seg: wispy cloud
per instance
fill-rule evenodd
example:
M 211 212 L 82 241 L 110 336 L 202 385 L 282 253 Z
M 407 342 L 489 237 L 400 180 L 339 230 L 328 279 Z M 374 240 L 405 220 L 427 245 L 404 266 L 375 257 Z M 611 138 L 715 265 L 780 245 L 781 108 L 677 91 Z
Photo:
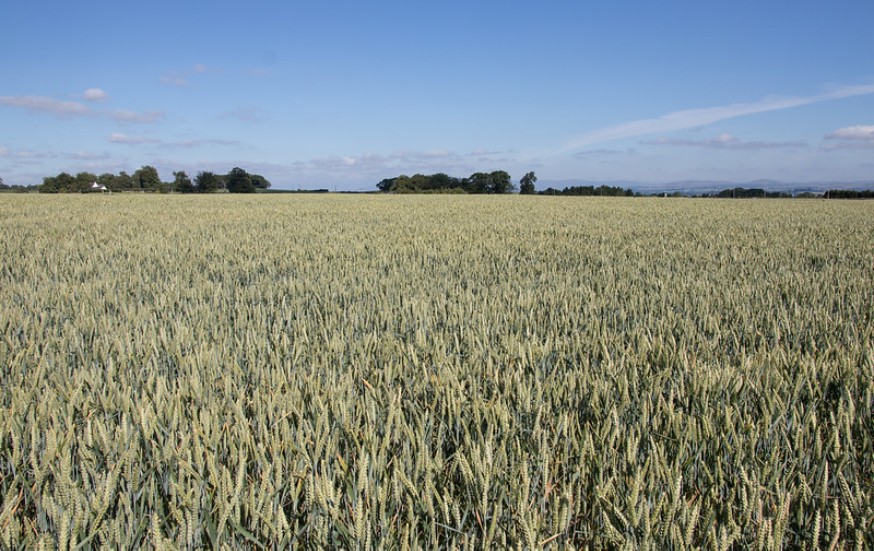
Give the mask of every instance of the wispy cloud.
M 874 84 L 834 87 L 825 93 L 802 97 L 783 97 L 769 96 L 755 102 L 737 103 L 724 106 L 676 111 L 654 118 L 637 120 L 586 132 L 570 140 L 554 154 L 563 154 L 589 146 L 621 139 L 686 129 L 707 125 L 723 120 L 754 114 L 792 108 L 822 102 L 863 95 L 874 94 Z
M 828 142 L 821 147 L 826 151 L 849 150 L 863 150 L 874 149 L 874 125 L 858 125 L 854 126 L 839 128 L 823 137 Z
M 194 148 L 208 146 L 239 146 L 240 142 L 236 140 L 212 139 L 196 139 L 192 140 L 188 140 L 175 142 L 162 142 L 162 147 L 169 148 Z
M 200 147 L 215 146 L 239 146 L 241 143 L 235 140 L 213 139 L 196 139 L 181 141 L 167 141 L 157 138 L 139 135 L 131 135 L 119 132 L 111 134 L 106 140 L 111 143 L 127 145 L 143 145 L 148 144 L 157 145 L 165 149 L 191 149 Z
M 46 112 L 61 116 L 87 116 L 92 114 L 91 110 L 85 105 L 79 102 L 63 101 L 41 96 L 0 96 L 0 104 L 5 105 L 22 108 L 26 110 L 37 112 Z
M 107 140 L 110 143 L 130 145 L 137 145 L 151 143 L 160 143 L 160 140 L 143 136 L 134 136 L 121 133 L 112 133 Z
M 123 109 L 109 110 L 94 110 L 84 103 L 73 101 L 65 101 L 42 96 L 0 96 L 0 104 L 23 109 L 32 112 L 53 114 L 62 118 L 77 117 L 106 117 L 116 121 L 134 123 L 153 123 L 163 118 L 165 113 L 158 111 L 139 112 Z M 82 96 L 86 100 L 92 102 L 104 101 L 108 96 L 102 89 L 93 88 L 85 91 Z
M 108 94 L 103 90 L 99 88 L 89 88 L 83 93 L 83 97 L 86 101 L 95 102 L 100 102 L 108 100 Z
M 103 161 L 113 158 L 107 151 L 101 152 L 95 152 L 79 151 L 66 155 L 70 158 L 79 161 Z
M 841 128 L 834 131 L 825 136 L 825 139 L 830 140 L 841 140 L 864 141 L 869 141 L 874 142 L 874 125 L 858 125 L 854 126 Z
M 37 151 L 22 149 L 9 149 L 5 147 L 0 147 L 0 157 L 11 163 L 12 166 L 20 167 L 23 166 L 37 166 L 41 165 L 48 159 L 58 158 L 60 156 L 56 152 L 44 151 Z
M 164 74 L 159 79 L 161 83 L 169 86 L 180 87 L 185 87 L 189 85 L 191 78 L 195 75 L 210 73 L 221 72 L 220 70 L 203 64 L 197 64 L 189 69 L 181 71 L 175 71 Z
M 152 123 L 162 119 L 165 114 L 161 111 L 138 112 L 127 110 L 118 109 L 108 113 L 111 119 L 122 122 L 143 123 Z
M 581 158 L 612 156 L 624 154 L 634 154 L 635 150 L 631 148 L 623 150 L 600 148 L 601 149 L 589 150 L 585 150 L 574 153 L 574 157 Z
M 792 148 L 803 148 L 809 145 L 803 141 L 785 142 L 753 141 L 743 141 L 728 133 L 723 133 L 713 138 L 700 140 L 659 138 L 651 140 L 644 140 L 639 143 L 644 145 L 695 147 L 729 150 L 750 150 L 769 149 Z
M 242 106 L 226 111 L 219 116 L 219 119 L 223 120 L 234 119 L 246 122 L 262 122 L 268 120 L 268 118 L 259 108 L 248 106 Z

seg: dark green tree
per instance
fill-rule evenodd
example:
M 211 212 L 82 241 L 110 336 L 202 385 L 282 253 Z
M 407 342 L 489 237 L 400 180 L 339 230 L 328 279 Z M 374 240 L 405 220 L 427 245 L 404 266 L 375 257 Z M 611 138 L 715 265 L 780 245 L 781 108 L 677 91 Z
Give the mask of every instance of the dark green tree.
M 249 174 L 244 169 L 236 167 L 225 176 L 225 185 L 229 193 L 255 193 L 256 189 Z
M 200 171 L 195 178 L 195 187 L 197 192 L 204 193 L 214 192 L 222 187 L 222 183 L 220 177 L 213 173 L 208 171 Z
M 159 189 L 162 184 L 157 171 L 154 167 L 147 165 L 135 171 L 132 177 L 134 188 L 145 189 Z
M 525 174 L 520 180 L 520 185 L 519 189 L 521 194 L 534 194 L 536 191 L 535 185 L 537 178 L 533 171 Z
M 116 182 L 117 176 L 109 173 L 104 173 L 99 175 L 96 181 L 97 181 L 98 185 L 103 186 L 107 188 L 107 190 L 116 191 L 117 189 Z
M 508 173 L 504 171 L 495 171 L 490 173 L 477 172 L 466 178 L 462 179 L 450 176 L 444 173 L 438 173 L 430 175 L 416 174 L 412 176 L 401 175 L 397 177 L 384 179 L 377 184 L 377 188 L 383 192 L 407 193 L 436 192 L 462 192 L 483 194 L 490 193 L 511 193 L 515 188 Z
M 488 193 L 491 184 L 489 174 L 481 172 L 476 172 L 464 181 L 465 185 L 464 186 L 469 193 L 474 193 L 479 194 Z
M 76 175 L 75 180 L 74 189 L 69 191 L 84 192 L 91 191 L 94 183 L 97 183 L 98 178 L 95 174 L 86 172 L 81 172 Z
M 250 176 L 252 183 L 256 189 L 268 189 L 271 187 L 271 183 L 264 177 L 260 175 L 255 174 L 251 174 Z
M 39 187 L 39 191 L 42 193 L 55 193 L 59 192 L 57 178 L 55 177 L 47 177 L 49 176 L 43 178 L 43 183 Z
M 125 171 L 121 171 L 115 178 L 115 188 L 110 187 L 109 189 L 113 191 L 129 190 L 134 188 L 134 184 L 132 176 L 128 174 Z
M 515 187 L 512 182 L 510 174 L 504 171 L 494 171 L 489 174 L 489 183 L 487 191 L 489 193 L 499 194 L 510 193 L 514 191 Z
M 173 188 L 180 193 L 191 193 L 195 191 L 195 186 L 185 171 L 173 172 L 174 178 Z
M 389 192 L 393 190 L 395 184 L 396 178 L 387 178 L 382 180 L 377 184 L 377 188 L 382 192 Z
M 43 183 L 40 187 L 40 192 L 49 193 L 70 192 L 74 190 L 75 186 L 75 178 L 67 173 L 63 172 L 54 177 L 45 177 Z

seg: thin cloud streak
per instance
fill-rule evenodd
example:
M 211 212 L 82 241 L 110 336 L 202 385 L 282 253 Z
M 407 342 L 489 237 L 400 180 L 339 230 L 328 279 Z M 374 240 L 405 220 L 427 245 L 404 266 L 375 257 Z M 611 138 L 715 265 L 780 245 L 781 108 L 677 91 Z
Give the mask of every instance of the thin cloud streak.
M 727 150 L 751 150 L 772 149 L 795 148 L 804 148 L 809 146 L 804 141 L 785 142 L 743 141 L 730 134 L 726 133 L 710 139 L 698 140 L 659 138 L 651 140 L 643 140 L 639 143 L 643 145 L 670 146 L 693 147 Z
M 676 111 L 656 118 L 638 120 L 590 131 L 571 140 L 552 154 L 559 155 L 589 146 L 621 139 L 692 128 L 708 125 L 723 120 L 754 114 L 786 109 L 822 102 L 863 95 L 874 94 L 874 84 L 836 87 L 825 93 L 806 97 L 779 97 L 769 96 L 755 102 L 738 103 L 724 106 Z
M 118 122 L 145 123 L 153 123 L 164 118 L 164 113 L 160 111 L 138 112 L 122 109 L 118 109 L 111 111 L 93 110 L 88 106 L 79 102 L 58 100 L 42 96 L 0 96 L 0 104 L 23 109 L 31 112 L 48 113 L 63 117 L 107 117 Z M 98 102 L 103 101 L 107 98 L 107 94 L 99 89 L 89 89 L 82 96 L 90 102 Z
M 111 143 L 130 145 L 137 145 L 151 143 L 161 143 L 158 139 L 141 136 L 132 136 L 122 133 L 114 133 L 106 140 Z
M 64 116 L 86 116 L 91 114 L 90 110 L 86 105 L 76 102 L 56 100 L 55 99 L 41 96 L 0 96 L 0 104 L 5 105 L 22 108 L 27 110 L 41 112 L 47 112 Z
M 112 119 L 122 122 L 143 123 L 152 123 L 164 118 L 164 113 L 160 111 L 151 111 L 143 113 L 120 109 L 112 111 L 109 115 Z

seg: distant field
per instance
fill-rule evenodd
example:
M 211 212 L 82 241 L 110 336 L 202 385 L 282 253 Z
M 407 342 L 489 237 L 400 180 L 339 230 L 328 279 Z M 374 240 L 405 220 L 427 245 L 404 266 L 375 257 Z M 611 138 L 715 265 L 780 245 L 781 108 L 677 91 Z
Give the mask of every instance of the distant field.
M 365 195 L 153 196 L 115 194 L 110 196 L 0 195 L 0 547 L 11 548 L 266 547 L 356 548 L 612 547 L 872 548 L 874 541 L 874 202 Z

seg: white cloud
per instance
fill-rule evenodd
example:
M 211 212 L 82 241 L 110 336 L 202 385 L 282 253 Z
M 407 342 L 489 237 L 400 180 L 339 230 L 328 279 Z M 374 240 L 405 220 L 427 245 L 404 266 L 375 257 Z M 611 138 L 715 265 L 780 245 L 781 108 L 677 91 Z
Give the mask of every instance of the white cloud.
M 137 123 L 152 123 L 164 118 L 164 113 L 160 111 L 137 112 L 121 109 L 111 111 L 103 110 L 93 110 L 83 103 L 71 101 L 64 101 L 42 96 L 0 96 L 0 105 L 7 105 L 13 107 L 18 107 L 29 111 L 49 113 L 64 117 L 80 116 L 85 117 L 107 117 L 117 121 Z M 104 91 L 95 88 L 84 91 L 83 97 L 89 101 L 101 101 L 109 96 Z
M 208 69 L 206 65 L 202 64 L 196 64 L 193 68 L 193 72 L 196 73 L 204 73 L 208 71 Z
M 628 155 L 632 155 L 635 153 L 635 149 L 630 148 L 623 150 L 619 150 L 602 148 L 600 149 L 580 151 L 574 154 L 575 157 L 580 158 L 610 156 L 620 155 L 624 154 Z
M 4 157 L 8 155 L 8 149 L 5 147 L 0 147 L 0 157 Z
M 239 146 L 240 142 L 236 140 L 210 139 L 196 139 L 194 140 L 190 140 L 175 142 L 164 142 L 162 147 L 169 148 L 193 148 L 212 145 L 217 146 Z
M 807 143 L 798 141 L 790 142 L 743 141 L 728 133 L 724 133 L 709 139 L 696 140 L 682 139 L 671 139 L 662 137 L 651 140 L 644 140 L 639 143 L 644 145 L 698 147 L 715 149 L 738 150 L 774 149 L 783 148 L 800 148 L 807 147 Z
M 676 111 L 656 118 L 637 120 L 586 132 L 570 140 L 554 154 L 567 153 L 588 146 L 628 138 L 697 127 L 732 118 L 753 114 L 785 109 L 855 96 L 874 94 L 874 84 L 863 85 L 834 87 L 829 91 L 818 95 L 802 97 L 781 97 L 769 96 L 754 102 L 732 104 L 724 106 Z
M 151 143 L 160 143 L 160 140 L 141 136 L 132 136 L 122 133 L 112 133 L 108 139 L 109 142 L 118 144 L 135 145 Z
M 79 152 L 74 152 L 67 155 L 70 158 L 79 161 L 101 161 L 106 160 L 112 158 L 108 152 L 97 152 L 77 151 Z
M 857 126 L 846 127 L 838 129 L 825 136 L 825 139 L 832 140 L 845 140 L 874 141 L 874 125 L 855 125 Z
M 98 102 L 104 101 L 108 98 L 108 94 L 104 90 L 97 88 L 91 88 L 86 90 L 83 94 L 83 98 L 87 101 Z
M 47 112 L 63 116 L 86 116 L 91 114 L 90 109 L 83 104 L 77 102 L 63 101 L 41 96 L 0 96 L 0 104 L 21 108 L 32 111 Z
M 126 110 L 114 110 L 109 115 L 112 119 L 123 122 L 146 123 L 156 122 L 164 117 L 164 113 L 160 111 L 151 111 L 142 113 Z

